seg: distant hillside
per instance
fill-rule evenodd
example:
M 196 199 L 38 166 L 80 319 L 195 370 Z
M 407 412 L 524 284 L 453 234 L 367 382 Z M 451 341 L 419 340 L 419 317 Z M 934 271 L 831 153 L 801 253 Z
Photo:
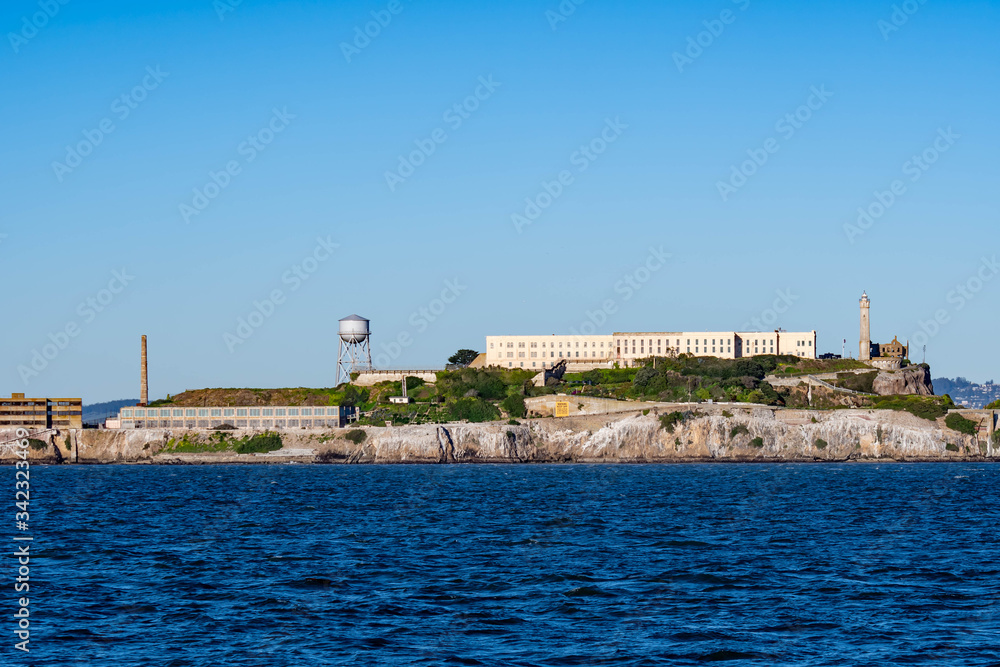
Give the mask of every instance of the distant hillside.
M 83 422 L 92 424 L 95 423 L 101 423 L 109 417 L 116 416 L 120 408 L 137 404 L 139 399 L 121 399 L 118 400 L 86 405 L 83 406 Z
M 948 394 L 956 404 L 964 405 L 969 408 L 979 409 L 992 402 L 1000 399 L 1000 385 L 996 384 L 991 380 L 984 384 L 973 383 L 963 377 L 951 378 L 934 378 L 933 383 L 937 396 Z

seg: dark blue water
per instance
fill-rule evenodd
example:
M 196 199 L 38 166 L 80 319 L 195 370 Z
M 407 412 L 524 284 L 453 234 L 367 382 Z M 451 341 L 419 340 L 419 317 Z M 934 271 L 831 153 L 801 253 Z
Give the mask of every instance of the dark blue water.
M 728 664 L 833 665 L 877 664 L 992 665 L 1000 663 L 1000 544 L 1000 467 L 980 464 L 851 465 L 471 466 L 37 467 L 31 472 L 36 557 L 32 569 L 33 649 L 28 661 L 15 654 L 7 630 L 0 663 L 41 665 L 693 665 L 722 660 Z M 2 608 L 13 609 L 13 594 L 3 582 Z

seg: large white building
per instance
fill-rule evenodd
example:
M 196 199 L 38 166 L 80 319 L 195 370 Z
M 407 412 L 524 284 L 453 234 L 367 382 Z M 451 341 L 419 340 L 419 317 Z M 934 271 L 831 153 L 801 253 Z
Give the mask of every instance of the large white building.
M 634 365 L 637 360 L 657 356 L 675 356 L 681 354 L 732 359 L 762 355 L 791 355 L 806 358 L 816 358 L 817 331 L 803 332 L 790 332 L 776 330 L 769 332 L 621 332 L 602 335 L 530 335 L 486 336 L 485 365 L 512 368 L 539 369 L 549 368 L 564 360 L 570 363 L 628 367 Z

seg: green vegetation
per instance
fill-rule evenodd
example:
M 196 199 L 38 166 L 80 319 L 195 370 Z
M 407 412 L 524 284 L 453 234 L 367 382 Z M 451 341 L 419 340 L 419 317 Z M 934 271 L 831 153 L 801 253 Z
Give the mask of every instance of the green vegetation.
M 447 359 L 449 364 L 463 366 L 467 366 L 478 357 L 479 352 L 469 349 L 461 349 Z
M 685 414 L 680 412 L 675 411 L 668 414 L 660 415 L 659 420 L 662 428 L 667 430 L 668 433 L 674 433 L 675 425 L 684 421 L 685 417 Z
M 281 436 L 277 433 L 271 432 L 264 432 L 266 433 L 251 436 L 249 438 L 237 440 L 234 448 L 236 452 L 240 454 L 257 453 L 262 453 L 279 450 L 282 446 Z
M 995 410 L 1000 410 L 1000 400 L 996 400 L 991 403 L 987 405 L 986 405 L 984 409 Z
M 878 375 L 878 370 L 865 373 L 858 373 L 842 372 L 837 374 L 837 379 L 829 382 L 835 386 L 858 392 L 871 394 L 873 391 L 874 380 Z
M 792 356 L 793 362 L 789 364 L 781 363 L 774 373 L 789 376 L 805 375 L 821 373 L 827 373 L 866 369 L 871 367 L 866 364 L 857 360 L 851 359 L 826 360 L 812 359 L 802 359 Z
M 465 420 L 475 423 L 497 420 L 500 416 L 500 412 L 494 404 L 480 398 L 467 397 L 456 400 L 449 405 L 449 413 L 452 420 L 457 421 Z
M 47 443 L 41 440 L 36 439 L 32 438 L 28 438 L 28 443 L 30 448 L 34 450 L 42 450 L 47 448 Z
M 946 418 L 945 423 L 947 427 L 951 429 L 967 435 L 976 435 L 978 426 L 977 422 L 968 419 L 957 413 L 950 413 Z
M 911 396 L 898 396 L 878 397 L 873 399 L 873 407 L 877 409 L 885 409 L 910 412 L 916 416 L 927 420 L 934 421 L 947 414 L 949 408 L 953 408 L 954 404 L 949 397 L 925 396 L 909 395 Z
M 501 408 L 513 418 L 522 418 L 527 414 L 527 410 L 523 396 L 519 394 L 511 394 L 504 399 L 501 403 Z
M 764 440 L 760 437 L 755 437 L 749 443 L 751 447 L 758 448 L 762 448 L 764 445 Z
M 824 450 L 829 445 L 826 441 L 818 437 L 814 442 L 815 447 L 820 450 Z
M 735 439 L 738 435 L 745 434 L 749 434 L 749 430 L 746 426 L 742 424 L 738 424 L 730 429 L 730 439 Z
M 174 453 L 210 453 L 233 452 L 239 454 L 260 453 L 278 450 L 282 447 L 281 435 L 273 432 L 268 432 L 234 439 L 229 433 L 222 431 L 212 432 L 207 439 L 201 439 L 198 434 L 186 433 L 179 439 L 169 439 L 162 451 Z
M 992 442 L 994 446 L 1000 446 L 1000 430 L 996 430 L 992 435 Z
M 951 443 L 947 443 L 945 447 L 946 451 L 958 452 L 960 448 L 956 445 Z
M 363 442 L 367 437 L 366 431 L 359 429 L 352 429 L 347 432 L 344 437 L 349 441 L 355 444 L 359 444 Z
M 72 451 L 72 442 L 71 438 L 68 434 L 64 440 L 64 446 L 68 451 Z

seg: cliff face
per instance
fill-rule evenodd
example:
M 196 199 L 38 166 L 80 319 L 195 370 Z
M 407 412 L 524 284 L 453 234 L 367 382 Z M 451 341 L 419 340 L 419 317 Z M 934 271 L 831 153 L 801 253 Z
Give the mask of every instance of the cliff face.
M 915 366 L 900 371 L 888 372 L 884 371 L 879 373 L 874 380 L 873 387 L 874 393 L 881 395 L 935 395 L 929 370 L 921 366 Z
M 867 410 L 809 411 L 757 409 L 693 415 L 665 429 L 654 411 L 621 415 L 589 415 L 559 419 L 538 419 L 516 427 L 498 423 L 406 426 L 387 428 L 366 428 L 367 438 L 358 445 L 345 439 L 342 432 L 282 431 L 284 449 L 266 454 L 238 455 L 232 452 L 180 453 L 164 451 L 168 440 L 182 433 L 158 430 L 116 431 L 73 431 L 67 445 L 65 432 L 47 434 L 45 449 L 30 449 L 31 460 L 52 463 L 251 463 L 274 462 L 376 463 L 569 462 L 802 461 L 883 460 L 981 460 L 1000 457 L 1000 452 L 990 445 L 906 413 Z M 11 449 L 0 449 L 0 462 L 13 462 Z

